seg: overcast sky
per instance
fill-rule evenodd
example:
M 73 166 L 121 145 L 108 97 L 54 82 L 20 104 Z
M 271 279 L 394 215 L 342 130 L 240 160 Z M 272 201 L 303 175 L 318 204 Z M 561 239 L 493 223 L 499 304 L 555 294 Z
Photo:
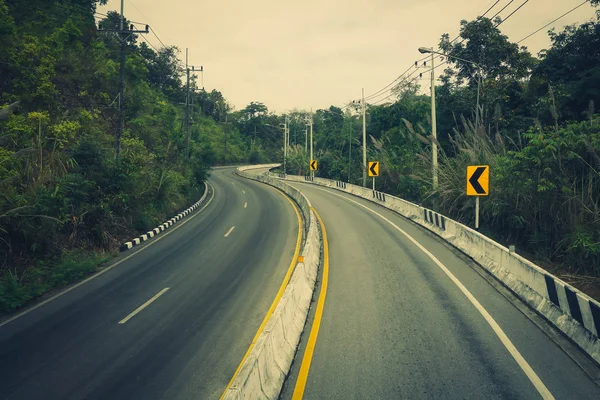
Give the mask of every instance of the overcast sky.
M 471 20 L 487 10 L 497 0 L 211 0 L 125 0 L 125 15 L 128 19 L 150 24 L 165 45 L 177 45 L 181 50 L 180 59 L 185 60 L 185 47 L 189 48 L 190 64 L 204 66 L 204 85 L 207 90 L 217 89 L 239 110 L 252 101 L 264 102 L 271 111 L 280 113 L 292 109 L 324 108 L 333 105 L 341 106 L 360 96 L 363 86 L 367 96 L 383 88 L 422 56 L 416 49 L 421 46 L 437 46 L 442 33 L 449 33 L 453 39 L 458 33 L 461 19 Z M 501 31 L 516 42 L 579 4 L 583 0 L 530 0 L 501 26 Z M 566 25 L 587 20 L 594 16 L 594 8 L 586 4 L 522 43 L 534 54 L 550 45 L 546 30 L 554 26 L 560 30 Z M 107 6 L 98 8 L 100 12 L 120 9 L 120 0 L 109 0 Z M 499 16 L 506 17 L 525 0 L 515 0 Z M 492 16 L 511 0 L 500 0 L 487 16 Z M 146 37 L 154 46 L 160 47 L 158 40 L 151 34 Z

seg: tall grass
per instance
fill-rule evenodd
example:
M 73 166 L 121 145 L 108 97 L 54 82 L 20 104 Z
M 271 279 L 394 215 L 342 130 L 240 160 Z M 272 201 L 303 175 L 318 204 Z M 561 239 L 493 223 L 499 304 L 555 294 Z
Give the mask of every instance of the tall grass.
M 539 259 L 560 264 L 566 271 L 600 276 L 600 116 L 596 115 L 588 121 L 545 127 L 538 125 L 519 136 L 519 144 L 482 126 L 477 129 L 471 121 L 462 118 L 462 130 L 455 129 L 450 138 L 451 148 L 439 152 L 438 189 L 433 191 L 431 172 L 432 159 L 431 144 L 434 139 L 420 127 L 415 128 L 405 120 L 407 131 L 424 143 L 417 155 L 420 167 L 415 170 L 414 178 L 425 183 L 424 201 L 434 205 L 439 211 L 472 226 L 474 221 L 474 199 L 466 196 L 466 169 L 468 165 L 490 165 L 490 195 L 481 199 L 481 223 L 483 232 L 506 244 L 514 244 Z

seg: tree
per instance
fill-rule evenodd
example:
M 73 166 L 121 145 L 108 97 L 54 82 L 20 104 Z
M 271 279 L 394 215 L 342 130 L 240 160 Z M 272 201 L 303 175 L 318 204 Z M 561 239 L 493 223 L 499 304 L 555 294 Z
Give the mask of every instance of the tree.
M 459 121 L 461 115 L 474 120 L 477 95 L 477 85 L 481 74 L 480 105 L 483 111 L 480 116 L 481 127 L 493 123 L 500 130 L 511 133 L 511 137 L 514 141 L 518 132 L 524 130 L 534 122 L 531 118 L 524 118 L 529 112 L 530 102 L 527 101 L 527 89 L 526 82 L 538 62 L 525 48 L 509 41 L 507 36 L 502 34 L 497 25 L 502 21 L 498 17 L 494 22 L 487 18 L 479 18 L 473 21 L 461 21 L 460 36 L 462 40 L 456 43 L 450 42 L 448 34 L 444 34 L 440 41 L 440 47 L 445 53 L 460 59 L 449 57 L 445 61 L 453 67 L 445 70 L 442 78 L 443 86 L 439 92 L 440 98 L 440 107 L 442 134 L 450 133 L 452 127 L 460 127 Z M 481 68 L 475 67 L 471 62 L 478 64 Z
M 549 34 L 552 44 L 551 48 L 540 53 L 541 61 L 533 72 L 531 89 L 533 96 L 545 96 L 550 85 L 553 89 L 554 96 L 563 118 L 577 120 L 586 119 L 590 105 L 594 106 L 600 104 L 600 43 L 600 12 L 594 21 L 568 26 L 560 34 L 550 30 Z M 538 108 L 541 117 L 548 121 L 551 117 L 547 107 L 540 103 Z

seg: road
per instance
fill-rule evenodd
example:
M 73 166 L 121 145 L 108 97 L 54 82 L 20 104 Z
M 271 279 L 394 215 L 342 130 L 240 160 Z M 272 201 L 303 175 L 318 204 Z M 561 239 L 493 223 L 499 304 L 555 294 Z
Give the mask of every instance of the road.
M 301 347 L 282 395 L 282 399 L 289 399 L 304 386 L 304 399 L 527 399 L 540 398 L 540 383 L 557 399 L 600 399 L 600 389 L 584 371 L 526 313 L 521 312 L 507 293 L 491 284 L 462 256 L 442 243 L 435 236 L 383 207 L 347 194 L 302 183 L 291 183 L 306 195 L 323 219 L 329 243 L 329 269 L 327 293 L 320 326 L 308 375 L 304 377 L 299 371 L 305 357 L 310 325 L 305 329 Z M 392 224 L 403 230 L 445 267 L 468 290 L 499 326 L 523 360 L 518 363 L 498 334 L 459 287 L 431 257 Z M 526 375 L 523 361 L 529 365 L 538 381 Z
M 214 188 L 214 197 L 205 209 L 175 225 L 167 235 L 160 235 L 145 245 L 125 253 L 139 252 L 116 267 L 29 313 L 0 327 L 0 399 L 218 399 L 237 368 L 276 295 L 293 258 L 298 234 L 297 215 L 288 200 L 275 190 L 262 184 L 234 176 L 233 169 L 214 170 L 209 181 Z M 131 317 L 133 312 L 154 297 L 151 303 Z

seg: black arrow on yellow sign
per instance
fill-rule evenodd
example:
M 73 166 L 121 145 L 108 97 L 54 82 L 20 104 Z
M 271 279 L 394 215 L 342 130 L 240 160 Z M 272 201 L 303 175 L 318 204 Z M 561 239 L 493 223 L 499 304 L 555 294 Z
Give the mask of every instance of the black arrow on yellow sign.
M 373 177 L 375 176 L 379 176 L 379 162 L 377 161 L 371 161 L 373 162 L 369 162 L 369 169 L 368 167 L 369 172 L 369 176 Z
M 467 166 L 467 196 L 487 196 L 489 192 L 489 166 L 483 165 L 477 166 Z
M 310 170 L 313 171 L 317 170 L 317 160 L 311 160 L 310 166 Z
M 486 167 L 478 167 L 473 174 L 469 180 L 469 182 L 473 187 L 477 194 L 486 194 L 486 192 L 482 186 L 480 184 L 478 180 L 486 169 Z

